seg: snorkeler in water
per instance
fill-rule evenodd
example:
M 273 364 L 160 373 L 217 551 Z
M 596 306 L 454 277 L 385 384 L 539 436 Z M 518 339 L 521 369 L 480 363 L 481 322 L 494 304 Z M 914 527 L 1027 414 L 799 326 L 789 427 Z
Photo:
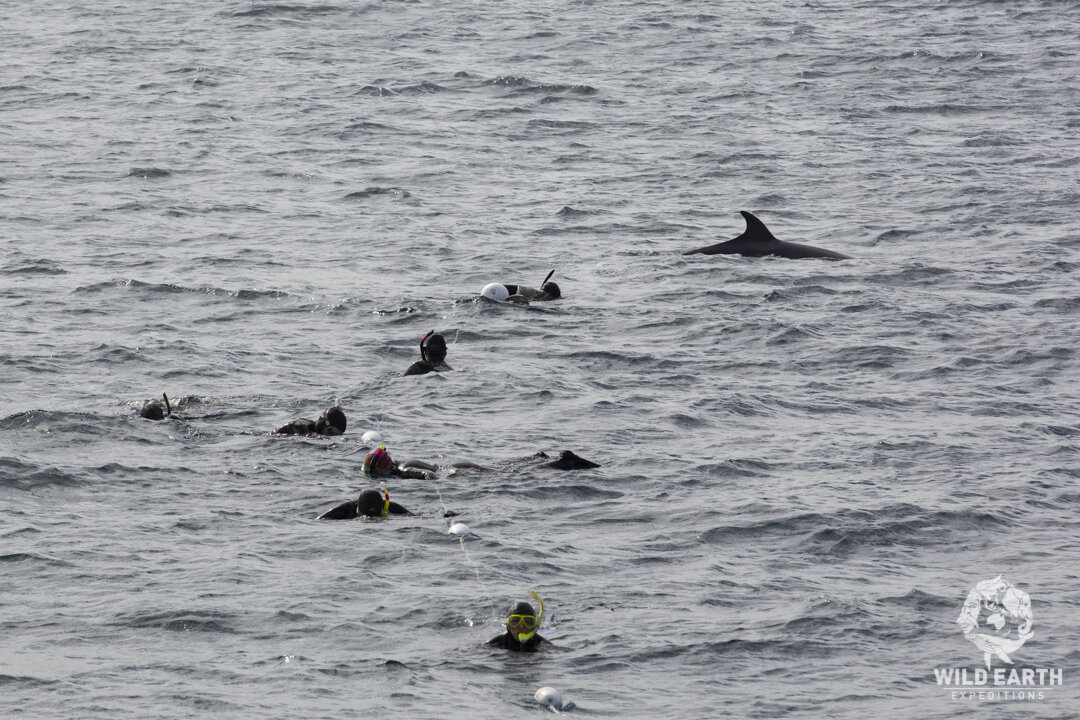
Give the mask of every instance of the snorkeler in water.
M 553 282 L 548 282 L 556 270 L 552 269 L 543 281 L 539 290 L 527 286 L 501 283 L 491 283 L 483 288 L 482 297 L 499 302 L 512 302 L 524 304 L 534 301 L 550 301 L 562 298 L 559 286 Z
M 440 372 L 452 370 L 445 362 L 447 351 L 445 339 L 442 335 L 432 330 L 423 336 L 420 343 L 421 360 L 414 363 L 405 371 L 404 376 L 425 374 L 431 372 Z
M 315 421 L 303 418 L 291 422 L 273 431 L 274 434 L 285 435 L 310 436 L 336 436 L 341 435 L 345 432 L 347 421 L 341 406 L 336 406 L 328 409 Z
M 530 590 L 530 594 L 540 607 L 537 613 L 529 602 L 521 601 L 515 603 L 509 610 L 505 618 L 506 632 L 488 641 L 486 645 L 514 651 L 534 652 L 539 649 L 542 643 L 551 643 L 538 634 L 543 619 L 544 611 L 543 601 L 536 592 Z
M 351 519 L 359 517 L 382 517 L 388 514 L 409 515 L 413 514 L 398 503 L 391 501 L 388 491 L 366 490 L 361 492 L 357 500 L 343 502 L 319 516 L 315 519 L 324 520 Z
M 600 465 L 580 457 L 571 451 L 563 450 L 557 460 L 539 463 L 538 467 L 543 467 L 564 470 L 571 470 L 588 469 L 600 467 Z M 545 459 L 548 457 L 545 453 L 541 452 L 534 457 L 538 459 Z
M 492 470 L 521 471 L 530 468 L 547 468 L 563 470 L 579 470 L 597 468 L 601 465 L 583 458 L 568 450 L 563 450 L 557 459 L 551 460 L 549 455 L 541 451 L 531 456 L 514 460 L 499 464 L 494 467 L 487 467 L 468 461 L 455 461 L 440 466 L 435 464 L 414 460 L 409 460 L 402 463 L 401 467 L 420 469 L 432 473 L 437 472 L 441 467 L 450 470 L 471 470 L 488 471 Z
M 149 402 L 143 406 L 140 412 L 140 417 L 157 421 L 162 420 L 172 414 L 172 409 L 167 394 L 163 393 L 164 409 L 162 408 L 161 404 L 156 401 Z
M 388 477 L 392 476 L 413 479 L 429 479 L 432 477 L 426 469 L 429 464 L 411 461 L 406 461 L 400 464 L 396 463 L 389 454 L 384 445 L 380 446 L 365 456 L 363 467 L 363 472 L 374 477 Z

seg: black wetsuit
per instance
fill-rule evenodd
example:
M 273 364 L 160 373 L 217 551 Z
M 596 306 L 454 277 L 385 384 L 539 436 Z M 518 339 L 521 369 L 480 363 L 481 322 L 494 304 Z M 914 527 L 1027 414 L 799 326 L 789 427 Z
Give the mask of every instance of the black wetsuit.
M 544 288 L 538 289 L 525 286 L 502 283 L 509 295 L 507 300 L 512 302 L 549 301 L 555 300 L 561 298 L 561 293 L 554 283 L 545 284 Z M 549 288 L 554 292 L 548 292 Z
M 315 421 L 304 418 L 290 422 L 274 431 L 274 434 L 304 436 L 338 436 L 344 433 L 347 423 L 344 413 L 339 406 L 327 410 Z
M 366 515 L 359 512 L 358 505 L 358 501 L 355 500 L 342 503 L 319 516 L 317 519 L 352 519 Z M 389 503 L 388 514 L 399 514 L 412 515 L 412 513 L 399 504 L 392 501 Z
M 316 422 L 308 419 L 303 418 L 291 422 L 275 430 L 273 433 L 283 435 L 301 435 L 305 436 L 314 435 L 319 435 Z
M 513 651 L 534 652 L 538 650 L 542 643 L 546 643 L 550 646 L 550 642 L 538 634 L 534 634 L 530 639 L 523 643 L 515 639 L 509 632 L 506 632 L 490 640 L 485 644 L 495 647 Z
M 540 464 L 539 467 L 546 467 L 563 470 L 570 470 L 587 469 L 600 467 L 600 465 L 580 457 L 570 451 L 563 451 L 558 459 L 553 461 Z M 545 453 L 539 453 L 540 456 L 546 457 Z
M 404 373 L 405 376 L 426 374 L 430 372 L 439 372 L 450 371 L 453 369 L 444 362 L 430 362 L 422 360 L 413 363 Z

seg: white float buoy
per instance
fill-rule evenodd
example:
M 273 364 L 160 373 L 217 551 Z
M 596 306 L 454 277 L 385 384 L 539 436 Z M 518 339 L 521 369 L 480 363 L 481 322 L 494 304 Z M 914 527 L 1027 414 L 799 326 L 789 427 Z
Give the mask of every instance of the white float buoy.
M 483 288 L 481 295 L 485 298 L 498 302 L 505 302 L 509 296 L 509 292 L 505 286 L 499 283 L 490 283 Z
M 379 432 L 372 430 L 367 430 L 362 436 L 361 440 L 365 445 L 374 446 L 378 446 L 383 444 L 383 439 Z
M 448 530 L 448 534 L 464 538 L 467 537 L 474 536 L 474 534 L 466 524 L 461 522 L 457 522 L 452 524 Z
M 551 687 L 545 686 L 536 691 L 533 698 L 540 704 L 549 707 L 556 711 L 561 710 L 563 703 L 560 693 L 555 689 Z

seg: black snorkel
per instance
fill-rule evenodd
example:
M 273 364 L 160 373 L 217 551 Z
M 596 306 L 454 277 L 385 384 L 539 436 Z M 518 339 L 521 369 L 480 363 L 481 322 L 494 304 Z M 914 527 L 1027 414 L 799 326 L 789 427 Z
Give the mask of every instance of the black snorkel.
M 426 346 L 426 342 L 435 332 L 434 328 L 425 334 L 422 338 L 420 342 L 420 347 L 421 357 L 423 362 L 428 362 Z
M 163 397 L 165 404 L 166 410 L 165 417 L 171 416 L 171 406 L 168 399 L 167 394 L 163 393 Z

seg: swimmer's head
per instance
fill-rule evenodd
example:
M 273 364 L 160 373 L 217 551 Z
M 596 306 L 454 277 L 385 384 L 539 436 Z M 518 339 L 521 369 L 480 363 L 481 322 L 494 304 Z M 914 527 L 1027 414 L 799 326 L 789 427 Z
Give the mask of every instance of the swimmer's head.
M 373 430 L 369 430 L 364 432 L 361 439 L 362 443 L 368 446 L 376 446 L 384 444 L 381 434 L 377 431 Z
M 544 282 L 541 288 L 542 291 L 546 293 L 554 299 L 561 298 L 561 292 L 559 286 L 554 282 Z
M 140 413 L 140 417 L 157 421 L 163 420 L 165 416 L 165 412 L 159 403 L 155 402 L 150 402 L 143 406 Z
M 378 517 L 387 515 L 389 507 L 389 493 L 385 490 L 381 492 L 374 490 L 365 490 L 359 495 L 357 503 L 357 509 L 358 515 L 362 515 L 370 517 Z
M 386 450 L 385 446 L 381 446 L 366 455 L 363 466 L 363 471 L 369 475 L 385 477 L 389 476 L 395 465 L 393 460 Z
M 508 290 L 504 285 L 497 283 L 490 283 L 483 288 L 482 293 L 482 297 L 498 302 L 505 302 L 510 295 Z
M 442 335 L 431 331 L 422 338 L 421 345 L 421 353 L 423 361 L 435 364 L 440 364 L 445 361 L 447 350 L 445 339 Z
M 539 619 L 532 605 L 524 601 L 519 601 L 510 608 L 505 618 L 505 623 L 510 634 L 520 642 L 526 642 L 532 638 L 539 627 Z
M 316 432 L 322 435 L 328 435 L 332 436 L 341 435 L 345 432 L 347 422 L 345 414 L 340 406 L 335 406 L 327 410 L 323 415 L 319 417 L 316 423 Z

